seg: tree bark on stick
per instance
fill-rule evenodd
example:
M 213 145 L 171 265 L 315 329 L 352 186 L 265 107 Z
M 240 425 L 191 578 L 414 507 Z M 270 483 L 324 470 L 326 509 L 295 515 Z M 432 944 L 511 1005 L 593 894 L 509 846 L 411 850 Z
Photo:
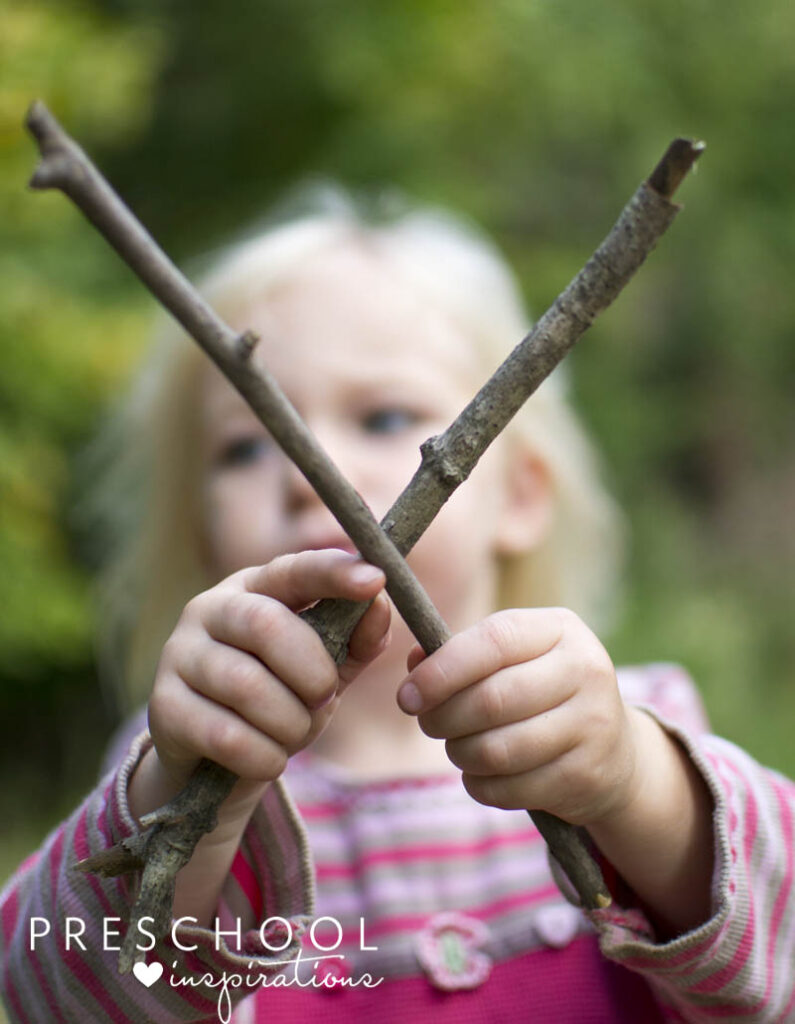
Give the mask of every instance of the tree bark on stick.
M 229 379 L 316 490 L 364 558 L 385 570 L 389 595 L 427 654 L 449 639 L 450 632 L 404 559 L 447 499 L 470 474 L 481 455 L 602 310 L 612 302 L 655 245 L 680 208 L 670 198 L 704 147 L 685 139 L 675 139 L 648 180 L 643 182 L 596 253 L 445 432 L 424 442 L 418 470 L 379 526 L 358 494 L 327 457 L 269 373 L 250 360 L 258 339 L 252 332 L 236 333 L 224 323 L 162 252 L 84 154 L 39 101 L 28 112 L 27 126 L 38 142 L 42 158 L 30 182 L 33 189 L 59 188 L 68 195 Z M 77 865 L 80 869 L 112 876 L 143 870 L 140 889 L 120 955 L 119 970 L 126 973 L 143 954 L 134 947 L 138 921 L 153 918 L 153 930 L 160 938 L 169 930 L 176 872 L 187 863 L 201 836 L 214 828 L 218 809 L 237 779 L 230 771 L 203 760 L 185 790 L 165 806 L 141 819 L 142 833 Z M 532 810 L 530 815 L 577 891 L 585 908 L 609 906 L 610 896 L 578 830 L 545 812 Z M 328 599 L 304 614 L 337 662 L 344 660 L 348 640 L 367 605 Z

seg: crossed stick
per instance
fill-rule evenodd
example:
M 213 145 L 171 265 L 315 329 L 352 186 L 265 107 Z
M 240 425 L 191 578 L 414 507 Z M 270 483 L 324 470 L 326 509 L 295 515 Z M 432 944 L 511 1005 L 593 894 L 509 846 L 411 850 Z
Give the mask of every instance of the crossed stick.
M 428 655 L 450 638 L 449 630 L 404 559 L 453 491 L 467 478 L 485 450 L 595 319 L 618 295 L 681 209 L 670 198 L 703 150 L 705 144 L 676 138 L 648 179 L 642 183 L 595 254 L 443 434 L 430 438 L 421 447 L 421 466 L 379 525 L 355 490 L 326 455 L 270 374 L 250 359 L 258 340 L 252 332 L 237 333 L 223 322 L 151 238 L 83 152 L 39 100 L 29 110 L 25 123 L 37 141 L 42 158 L 29 183 L 34 189 L 61 188 L 222 371 L 318 493 L 365 560 L 385 571 L 389 596 Z M 200 838 L 215 827 L 218 809 L 238 778 L 230 770 L 203 759 L 185 789 L 169 803 L 142 818 L 140 833 L 75 865 L 81 870 L 111 877 L 143 870 L 140 888 L 119 958 L 119 971 L 126 974 L 144 953 L 135 948 L 136 925 L 145 917 L 154 921 L 151 931 L 162 938 L 170 926 L 176 872 L 188 862 Z M 599 869 L 587 851 L 581 831 L 544 811 L 530 810 L 531 817 L 587 909 L 605 908 L 612 901 Z M 337 663 L 345 660 L 348 640 L 368 604 L 328 598 L 303 613 Z

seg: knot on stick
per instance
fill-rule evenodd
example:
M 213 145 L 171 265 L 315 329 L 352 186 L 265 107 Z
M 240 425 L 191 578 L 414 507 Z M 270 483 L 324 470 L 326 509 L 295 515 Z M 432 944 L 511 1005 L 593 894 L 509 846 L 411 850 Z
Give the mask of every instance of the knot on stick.
M 454 488 L 464 482 L 468 475 L 460 464 L 450 456 L 441 436 L 436 435 L 423 442 L 420 448 L 423 463 L 427 468 L 445 487 Z

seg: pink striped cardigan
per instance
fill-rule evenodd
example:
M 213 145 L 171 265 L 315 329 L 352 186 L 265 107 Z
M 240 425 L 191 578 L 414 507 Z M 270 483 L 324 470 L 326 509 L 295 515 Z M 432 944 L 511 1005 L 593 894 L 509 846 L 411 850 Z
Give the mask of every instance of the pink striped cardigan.
M 181 922 L 147 957 L 137 976 L 117 974 L 116 953 L 133 894 L 129 882 L 76 875 L 69 868 L 76 861 L 134 831 L 125 796 L 127 779 L 150 741 L 144 732 L 81 807 L 21 866 L 0 897 L 2 993 L 12 1022 L 152 1022 L 356 1021 L 369 1014 L 380 1022 L 434 1020 L 436 1024 L 528 1020 L 558 1024 L 673 1021 L 795 1022 L 795 901 L 793 897 L 793 782 L 759 766 L 739 748 L 706 733 L 702 708 L 688 677 L 671 665 L 621 671 L 621 686 L 628 701 L 643 705 L 682 741 L 715 796 L 713 914 L 701 927 L 670 942 L 657 943 L 648 919 L 614 878 L 616 901 L 608 910 L 584 914 L 564 898 L 554 879 L 543 844 L 526 814 L 485 808 L 470 799 L 454 776 L 361 784 L 307 752 L 293 759 L 281 783 L 270 788 L 252 819 L 226 883 L 216 930 Z

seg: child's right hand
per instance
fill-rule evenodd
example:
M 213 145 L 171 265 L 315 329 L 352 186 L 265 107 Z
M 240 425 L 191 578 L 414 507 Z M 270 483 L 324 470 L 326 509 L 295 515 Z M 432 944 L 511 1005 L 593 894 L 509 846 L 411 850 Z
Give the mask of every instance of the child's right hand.
M 241 570 L 189 602 L 163 649 L 149 705 L 149 724 L 158 763 L 143 774 L 151 779 L 160 776 L 156 788 L 180 791 L 201 758 L 208 758 L 239 775 L 238 795 L 258 790 L 283 772 L 289 756 L 306 746 L 320 733 L 333 712 L 339 692 L 387 645 L 390 613 L 382 571 L 341 550 L 328 549 L 278 557 L 265 566 Z M 295 614 L 323 597 L 374 601 L 352 634 L 347 662 L 337 667 L 314 630 Z M 135 813 L 142 814 L 146 809 L 139 793 Z

